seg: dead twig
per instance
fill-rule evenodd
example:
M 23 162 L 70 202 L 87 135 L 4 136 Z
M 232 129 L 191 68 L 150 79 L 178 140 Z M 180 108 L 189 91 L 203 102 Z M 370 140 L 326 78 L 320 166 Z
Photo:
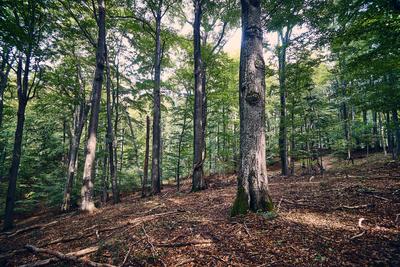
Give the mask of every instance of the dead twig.
M 153 257 L 153 258 L 157 258 L 156 257 L 157 254 L 154 246 L 150 239 L 149 235 L 146 232 L 144 225 L 142 225 L 142 229 L 147 239 L 147 241 L 149 244 L 150 245 Z
M 130 247 L 124 258 L 123 262 L 121 263 L 120 267 L 123 267 L 127 261 L 128 258 L 131 253 L 133 247 L 131 245 Z

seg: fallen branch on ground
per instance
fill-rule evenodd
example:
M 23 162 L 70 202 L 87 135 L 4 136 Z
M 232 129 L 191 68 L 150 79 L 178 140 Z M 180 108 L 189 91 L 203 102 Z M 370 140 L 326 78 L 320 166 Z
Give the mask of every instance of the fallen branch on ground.
M 54 257 L 52 258 L 46 259 L 23 265 L 19 266 L 20 267 L 34 267 L 43 266 L 54 263 L 59 261 L 60 259 L 56 257 Z M 98 246 L 93 246 L 95 247 L 91 247 L 87 248 L 74 252 L 67 253 L 66 255 L 70 256 L 81 257 L 86 255 L 97 251 L 98 250 Z
M 358 238 L 362 236 L 367 232 L 365 231 L 364 231 L 360 233 L 349 238 L 352 240 Z
M 115 265 L 112 265 L 104 263 L 99 263 L 95 262 L 72 255 L 64 254 L 58 251 L 47 249 L 38 248 L 29 244 L 25 246 L 30 252 L 41 254 L 39 253 L 44 253 L 55 256 L 56 257 L 61 260 L 69 261 L 77 263 L 81 263 L 94 267 L 115 267 Z
M 10 258 L 17 254 L 21 253 L 26 252 L 26 249 L 19 249 L 17 250 L 12 251 L 2 254 L 0 254 L 0 260 L 3 259 Z
M 211 241 L 190 241 L 192 242 L 188 242 L 170 243 L 164 243 L 154 244 L 155 246 L 160 247 L 181 247 L 194 245 L 207 244 L 211 244 L 215 242 Z
M 360 209 L 372 207 L 374 206 L 371 204 L 366 204 L 364 205 L 349 206 L 343 205 L 336 208 L 337 209 Z
M 39 228 L 41 229 L 54 224 L 58 222 L 59 221 L 52 221 L 52 222 L 45 224 L 38 224 L 31 226 L 27 227 L 17 230 L 14 232 L 8 232 L 2 233 L 6 235 L 8 236 L 6 237 L 12 237 L 24 232 L 26 232 L 35 229 Z

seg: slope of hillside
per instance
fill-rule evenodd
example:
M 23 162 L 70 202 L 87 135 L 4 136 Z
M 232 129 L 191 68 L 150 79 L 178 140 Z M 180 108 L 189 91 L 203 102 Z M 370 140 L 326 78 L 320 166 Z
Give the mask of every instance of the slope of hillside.
M 207 177 L 208 189 L 202 192 L 189 193 L 189 184 L 185 183 L 181 193 L 177 193 L 174 187 L 165 186 L 160 196 L 142 199 L 136 194 L 125 197 L 120 205 L 101 207 L 93 216 L 76 212 L 61 214 L 44 213 L 18 223 L 17 232 L 0 235 L 0 265 L 13 266 L 24 264 L 46 264 L 50 266 L 63 266 L 80 265 L 75 261 L 61 261 L 44 253 L 35 254 L 23 248 L 27 244 L 64 253 L 76 252 L 86 249 L 82 258 L 101 263 L 123 266 L 307 266 L 369 265 L 400 266 L 400 166 L 376 154 L 372 158 L 356 160 L 355 166 L 335 164 L 324 176 L 283 178 L 271 173 L 270 178 L 270 187 L 276 206 L 277 214 L 268 213 L 252 214 L 243 217 L 229 218 L 229 211 L 234 198 L 236 183 L 235 175 Z

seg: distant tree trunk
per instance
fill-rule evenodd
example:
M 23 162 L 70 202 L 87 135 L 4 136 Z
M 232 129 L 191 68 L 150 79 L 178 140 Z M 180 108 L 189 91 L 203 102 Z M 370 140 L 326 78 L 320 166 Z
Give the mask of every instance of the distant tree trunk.
M 183 139 L 186 128 L 187 115 L 187 111 L 189 100 L 189 95 L 186 96 L 185 104 L 185 108 L 184 112 L 183 123 L 180 135 L 179 134 L 178 147 L 178 156 L 176 170 L 176 175 L 177 191 L 180 191 L 180 170 L 181 156 Z
M 370 156 L 369 155 L 369 131 L 367 129 L 368 125 L 367 112 L 366 110 L 363 110 L 363 121 L 365 129 L 364 132 L 364 136 L 366 152 L 366 157 Z
M 119 171 L 122 172 L 123 165 L 124 151 L 125 134 L 125 129 L 122 129 L 122 136 L 121 145 L 120 160 L 120 166 Z
M 381 113 L 378 114 L 379 124 L 379 130 L 381 142 L 383 150 L 385 157 L 387 154 L 387 148 L 385 138 L 382 119 Z
M 392 114 L 394 126 L 395 131 L 396 141 L 394 146 L 395 154 L 395 159 L 399 159 L 400 153 L 400 128 L 399 124 L 398 113 L 396 109 L 394 109 L 393 111 L 392 109 Z
M 144 167 L 143 171 L 142 188 L 142 197 L 145 197 L 147 194 L 147 189 L 148 171 L 149 152 L 149 147 L 150 129 L 150 119 L 148 115 L 146 118 L 146 141 L 145 150 Z
M 195 97 L 194 104 L 194 142 L 193 140 L 194 148 L 192 183 L 192 191 L 197 191 L 205 189 L 204 173 L 203 169 L 204 161 L 204 152 L 205 140 L 203 124 L 205 118 L 204 111 L 204 100 L 202 84 L 203 77 L 203 70 L 201 52 L 201 34 L 200 30 L 202 14 L 202 0 L 194 0 L 194 12 L 195 16 L 193 25 L 194 55 L 194 77 L 195 81 L 194 86 Z
M 139 161 L 138 150 L 137 144 L 134 131 L 133 129 L 132 120 L 127 110 L 125 108 L 124 110 L 125 114 L 127 119 L 128 125 L 130 132 L 132 140 L 133 146 L 134 158 L 136 167 L 140 167 Z
M 373 127 L 372 131 L 374 143 L 374 150 L 377 151 L 380 149 L 380 144 L 378 134 L 378 116 L 376 111 L 372 111 Z
M 22 67 L 22 57 L 21 55 L 18 61 L 17 74 L 18 106 L 17 119 L 17 125 L 15 133 L 13 154 L 11 166 L 9 176 L 9 182 L 7 194 L 6 203 L 4 222 L 4 230 L 12 229 L 13 225 L 13 220 L 15 200 L 16 185 L 17 179 L 21 156 L 21 151 L 23 135 L 23 131 L 25 118 L 25 114 L 26 106 L 28 102 L 28 80 L 30 60 L 30 52 L 26 56 L 25 68 L 23 72 Z
M 386 126 L 387 130 L 388 148 L 388 153 L 389 151 L 392 155 L 393 160 L 395 157 L 393 134 L 390 121 L 390 114 L 388 111 L 386 114 Z
M 111 97 L 111 79 L 110 66 L 108 57 L 107 48 L 106 49 L 106 59 L 105 57 L 106 63 L 106 99 L 107 121 L 107 131 L 106 140 L 108 152 L 108 157 L 111 181 L 113 196 L 113 200 L 114 204 L 118 203 L 120 202 L 118 186 L 117 182 L 116 169 L 116 157 L 114 148 L 115 146 L 115 141 L 112 123 Z
M 82 133 L 89 110 L 85 103 L 85 93 L 84 95 L 85 86 L 82 79 L 81 72 L 80 68 L 78 63 L 78 70 L 77 79 L 80 86 L 80 90 L 78 98 L 80 104 L 75 106 L 74 110 L 73 119 L 72 133 L 69 153 L 68 156 L 68 165 L 66 181 L 64 192 L 63 201 L 61 208 L 61 211 L 66 212 L 70 210 L 71 200 L 71 196 L 74 178 L 76 173 L 77 159 L 79 148 L 80 141 Z
M 161 72 L 161 65 L 162 53 L 160 36 L 161 34 L 161 23 L 162 13 L 161 15 L 162 0 L 159 0 L 159 5 L 156 11 L 156 43 L 155 54 L 154 73 L 153 108 L 153 129 L 152 152 L 152 170 L 151 174 L 152 186 L 152 194 L 157 194 L 161 192 L 160 162 L 161 146 L 161 109 L 160 94 Z
M 263 34 L 261 22 L 261 7 L 260 0 L 242 0 L 242 38 L 240 60 L 239 94 L 240 104 L 240 168 L 238 178 L 238 186 L 236 198 L 231 211 L 232 216 L 246 213 L 249 209 L 255 212 L 259 210 L 265 211 L 269 211 L 273 210 L 273 204 L 269 192 L 266 166 L 265 147 L 265 67 L 263 56 L 262 42 Z
M 291 33 L 291 27 L 287 27 L 285 35 L 281 29 L 278 34 L 281 44 L 278 50 L 279 75 L 280 109 L 279 137 L 279 146 L 281 162 L 281 169 L 282 175 L 288 175 L 288 155 L 287 136 L 286 113 L 286 59 L 286 51 L 288 46 Z
M 106 204 L 108 200 L 108 167 L 107 169 L 108 163 L 108 153 L 106 152 L 107 150 L 107 142 L 106 140 L 105 145 L 103 161 L 102 181 L 102 193 L 101 200 L 103 204 Z
M 93 187 L 92 174 L 95 160 L 97 137 L 97 133 L 99 116 L 101 95 L 101 89 L 103 82 L 103 78 L 105 63 L 105 42 L 106 38 L 105 19 L 105 7 L 104 0 L 97 0 L 98 4 L 98 15 L 97 19 L 98 25 L 98 35 L 96 57 L 96 62 L 95 75 L 93 83 L 91 106 L 91 110 L 88 133 L 88 138 L 86 146 L 86 151 L 83 175 L 83 185 L 81 191 L 81 195 L 82 201 L 81 206 L 81 210 L 91 213 L 95 210 L 95 207 L 93 199 Z

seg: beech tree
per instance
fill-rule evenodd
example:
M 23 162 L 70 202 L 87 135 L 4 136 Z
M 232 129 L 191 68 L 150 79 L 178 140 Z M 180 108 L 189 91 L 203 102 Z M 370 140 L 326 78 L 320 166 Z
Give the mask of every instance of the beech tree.
M 260 18 L 261 16 L 261 1 L 241 0 L 242 16 L 242 38 L 240 60 L 239 85 L 240 117 L 240 158 L 238 178 L 238 187 L 235 201 L 231 211 L 232 216 L 245 213 L 249 210 L 254 211 L 269 211 L 273 210 L 273 205 L 272 200 L 269 194 L 265 152 L 265 65 L 262 46 L 263 32 Z
M 93 184 L 92 177 L 94 168 L 96 151 L 98 122 L 99 118 L 101 91 L 103 83 L 103 79 L 105 64 L 106 42 L 106 31 L 105 22 L 106 13 L 104 0 L 97 0 L 98 10 L 98 16 L 95 18 L 98 26 L 98 34 L 96 52 L 96 65 L 92 90 L 90 119 L 89 120 L 88 137 L 86 145 L 86 151 L 83 175 L 83 185 L 81 191 L 81 195 L 82 199 L 81 208 L 82 211 L 93 212 L 95 209 L 93 198 Z
M 41 45 L 44 46 L 43 41 L 45 37 L 49 32 L 42 29 L 49 27 L 46 17 L 46 1 L 41 1 L 31 0 L 27 2 L 19 1 L 14 3 L 6 2 L 4 8 L 9 12 L 3 12 L 7 16 L 7 24 L 2 26 L 1 31 L 3 31 L 11 44 L 17 48 L 17 58 L 16 75 L 18 102 L 17 119 L 17 125 L 15 130 L 12 160 L 8 178 L 9 182 L 7 194 L 4 223 L 4 229 L 8 229 L 13 228 L 16 187 L 17 183 L 17 179 L 22 153 L 22 146 L 26 109 L 28 102 L 36 96 L 37 91 L 41 85 L 42 80 L 43 68 L 40 64 L 44 57 Z M 17 29 L 17 33 L 12 31 Z

